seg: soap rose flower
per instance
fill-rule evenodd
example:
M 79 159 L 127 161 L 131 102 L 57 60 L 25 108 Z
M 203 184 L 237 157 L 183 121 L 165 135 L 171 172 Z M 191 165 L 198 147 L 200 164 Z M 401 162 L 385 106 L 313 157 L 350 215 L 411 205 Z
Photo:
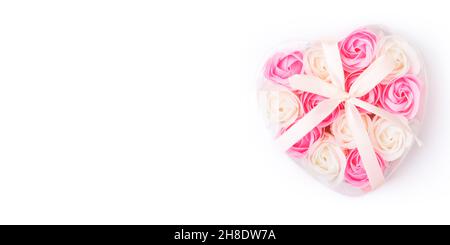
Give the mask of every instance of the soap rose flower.
M 366 94 L 358 98 L 373 105 L 377 104 L 381 95 L 381 85 L 378 84 L 370 91 Z M 351 87 L 355 81 L 360 75 L 363 71 L 358 71 L 351 73 L 346 76 L 345 87 L 346 91 L 349 91 Z M 364 111 L 366 110 L 360 108 L 359 107 L 360 111 Z
M 373 120 L 373 124 L 372 129 L 370 132 L 371 141 L 372 141 L 375 148 L 383 157 L 386 161 L 393 161 L 399 159 L 405 152 L 413 142 L 413 136 L 408 132 L 403 129 L 397 125 L 388 120 L 376 116 Z
M 299 97 L 301 108 L 301 117 L 310 111 L 322 101 L 326 99 L 325 97 L 311 93 L 307 92 L 302 92 Z M 339 112 L 342 108 L 342 105 L 338 106 L 333 112 L 322 121 L 322 122 L 317 126 L 322 128 L 330 125 L 336 118 L 339 114 Z
M 331 132 L 334 136 L 338 144 L 345 148 L 352 149 L 356 147 L 356 145 L 354 141 L 352 132 L 349 127 L 346 117 L 346 115 L 344 111 L 343 110 L 340 114 L 332 124 L 330 128 Z M 365 127 L 368 133 L 371 131 L 372 123 L 371 118 L 366 114 L 360 114 L 361 117 Z
M 352 33 L 339 43 L 339 47 L 343 66 L 344 70 L 350 73 L 363 69 L 369 66 L 373 60 L 375 56 L 375 51 L 377 40 L 376 34 L 371 31 L 367 29 L 358 29 Z
M 328 133 L 325 133 L 324 136 L 313 144 L 308 152 L 308 160 L 307 164 L 313 171 L 319 174 L 319 177 L 325 178 L 326 180 L 331 182 L 338 183 L 343 179 L 344 171 L 346 164 L 346 159 L 345 154 L 341 147 L 337 144 L 332 135 Z
M 305 157 L 308 151 L 312 144 L 318 140 L 322 135 L 322 129 L 316 127 L 307 134 L 296 143 L 287 151 L 288 155 L 294 158 L 301 158 Z M 282 128 L 280 131 L 279 135 L 281 135 L 288 130 L 291 126 L 295 124 L 294 122 L 292 125 L 286 128 Z
M 303 74 L 303 54 L 299 51 L 294 51 L 289 53 L 284 53 L 280 52 L 275 54 L 266 62 L 265 67 L 264 74 L 266 78 L 276 83 L 287 86 L 288 82 L 287 78 L 297 74 Z
M 383 91 L 380 97 L 380 104 L 385 110 L 395 114 L 399 114 L 404 116 L 409 119 L 414 118 L 419 110 L 421 96 L 420 91 L 420 82 L 415 76 L 411 75 L 406 75 L 399 78 L 384 86 Z
M 386 77 L 382 82 L 382 84 L 386 84 L 390 83 L 394 79 L 404 75 L 407 73 L 411 74 L 416 75 L 420 72 L 420 61 L 416 52 L 407 42 L 397 37 L 393 36 L 385 36 L 380 40 L 377 51 L 377 56 L 388 55 L 394 59 L 395 63 L 395 68 L 392 73 Z
M 267 83 L 259 92 L 259 101 L 264 109 L 265 115 L 270 122 L 275 124 L 280 127 L 286 127 L 292 124 L 299 117 L 300 113 L 300 103 L 297 95 L 290 91 L 286 87 L 276 84 L 271 83 Z
M 353 186 L 363 189 L 368 188 L 370 184 L 360 156 L 358 151 L 355 147 L 355 149 L 350 150 L 347 156 L 347 165 L 345 171 L 345 180 Z M 386 167 L 386 163 L 384 159 L 377 153 L 376 153 L 379 165 L 383 173 Z
M 304 65 L 305 73 L 309 75 L 313 75 L 325 81 L 330 81 L 330 75 L 328 71 L 324 53 L 323 49 L 320 43 L 315 43 L 315 44 L 308 48 L 304 51 Z

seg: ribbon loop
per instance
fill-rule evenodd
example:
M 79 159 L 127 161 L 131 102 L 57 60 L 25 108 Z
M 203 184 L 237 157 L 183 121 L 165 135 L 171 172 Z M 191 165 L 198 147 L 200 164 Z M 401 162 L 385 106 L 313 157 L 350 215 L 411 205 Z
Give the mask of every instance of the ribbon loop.
M 369 92 L 377 85 L 388 75 L 395 69 L 395 62 L 391 56 L 383 55 L 378 58 L 365 70 L 358 77 L 352 85 L 350 89 L 349 88 L 349 93 L 354 97 L 359 97 L 363 96 Z
M 349 97 L 347 93 L 337 88 L 337 87 L 314 76 L 308 75 L 296 75 L 289 78 L 289 83 L 292 88 L 295 89 L 306 92 L 308 92 L 323 96 L 329 98 L 344 98 Z

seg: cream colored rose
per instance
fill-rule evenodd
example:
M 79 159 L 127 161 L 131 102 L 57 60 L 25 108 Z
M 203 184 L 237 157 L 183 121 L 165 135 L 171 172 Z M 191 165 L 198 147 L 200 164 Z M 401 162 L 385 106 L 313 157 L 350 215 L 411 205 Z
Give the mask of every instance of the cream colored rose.
M 385 84 L 389 83 L 394 78 L 399 77 L 407 73 L 411 73 L 417 75 L 420 71 L 420 61 L 418 56 L 415 50 L 405 41 L 397 37 L 393 36 L 384 36 L 380 41 L 377 52 L 377 56 L 385 55 L 389 55 L 393 57 L 395 61 L 396 66 L 393 72 L 382 83 Z
M 347 121 L 345 112 L 342 112 L 333 123 L 331 126 L 331 131 L 335 138 L 337 143 L 341 145 L 345 148 L 352 149 L 356 147 L 351 130 L 350 131 L 349 125 Z M 361 114 L 361 117 L 365 126 L 366 130 L 370 131 L 371 125 L 372 124 L 371 119 L 367 114 Z
M 319 140 L 314 143 L 310 148 L 308 154 L 308 166 L 315 172 L 319 174 L 319 177 L 325 178 L 328 181 L 336 183 L 340 182 L 343 178 L 345 168 L 346 164 L 346 158 L 344 153 L 341 147 L 337 143 L 334 139 L 332 135 L 327 133 Z
M 299 116 L 300 110 L 300 103 L 298 97 L 293 92 L 289 91 L 286 87 L 276 84 L 270 82 L 266 82 L 268 83 L 260 90 L 259 95 L 259 101 L 262 105 L 265 115 L 270 122 L 275 124 L 281 127 L 286 127 L 293 123 Z
M 374 117 L 373 122 L 372 129 L 370 133 L 370 136 L 375 148 L 381 154 L 384 159 L 388 161 L 392 161 L 396 160 L 401 157 L 413 142 L 413 136 L 395 124 L 385 119 L 378 117 Z
M 306 74 L 308 74 L 316 76 L 323 80 L 328 81 L 330 81 L 330 76 L 328 71 L 324 53 L 322 47 L 318 42 L 305 50 L 303 62 L 304 62 L 304 67 Z

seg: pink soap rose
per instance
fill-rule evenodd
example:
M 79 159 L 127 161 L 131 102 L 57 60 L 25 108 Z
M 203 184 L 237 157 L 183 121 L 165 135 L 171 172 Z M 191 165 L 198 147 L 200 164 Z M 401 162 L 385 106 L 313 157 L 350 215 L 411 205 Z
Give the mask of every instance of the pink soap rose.
M 370 92 L 363 96 L 358 99 L 360 99 L 371 104 L 376 105 L 378 102 L 381 95 L 381 85 L 376 85 Z M 347 92 L 348 92 L 355 81 L 360 75 L 363 71 L 357 71 L 346 75 L 345 88 Z M 366 111 L 360 108 L 361 112 L 365 112 Z
M 415 76 L 411 75 L 405 75 L 395 80 L 391 83 L 384 86 L 383 91 L 380 97 L 380 103 L 383 108 L 389 112 L 402 115 L 409 119 L 411 119 L 415 117 L 419 109 L 420 95 L 420 82 Z
M 352 33 L 339 43 L 340 52 L 344 70 L 350 73 L 356 71 L 361 70 L 369 66 L 373 60 L 375 56 L 375 51 L 377 40 L 377 36 L 372 32 L 367 29 L 358 29 Z
M 309 112 L 310 111 L 322 101 L 326 99 L 327 98 L 322 97 L 322 96 L 307 92 L 302 92 L 299 97 L 301 108 L 301 114 L 302 116 Z M 341 105 L 335 109 L 332 113 L 321 122 L 321 123 L 317 126 L 321 128 L 329 126 L 338 116 L 339 115 L 339 111 L 342 109 L 342 105 Z
M 322 129 L 320 129 L 316 127 L 307 134 L 295 144 L 287 151 L 288 155 L 294 158 L 301 158 L 305 157 L 308 152 L 309 148 L 319 139 L 321 138 L 322 134 Z M 287 131 L 291 126 L 295 124 L 294 122 L 292 125 L 285 129 L 284 128 L 280 130 L 280 135 Z
M 274 55 L 266 62 L 264 74 L 266 78 L 276 83 L 283 85 L 288 85 L 288 81 L 286 79 L 294 75 L 303 73 L 303 54 L 299 51 L 294 51 L 286 54 L 281 52 Z
M 363 189 L 369 187 L 369 181 L 358 151 L 357 148 L 350 150 L 347 156 L 347 165 L 345 171 L 344 177 L 347 182 L 353 186 Z M 384 171 L 386 167 L 386 163 L 384 159 L 377 153 L 376 154 L 382 171 Z

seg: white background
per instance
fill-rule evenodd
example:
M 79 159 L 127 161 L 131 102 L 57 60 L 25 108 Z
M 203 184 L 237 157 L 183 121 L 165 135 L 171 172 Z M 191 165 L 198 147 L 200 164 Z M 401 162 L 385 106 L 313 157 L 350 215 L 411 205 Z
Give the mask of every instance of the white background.
M 110 1 L 17 1 L 0 2 L 0 223 L 7 224 L 379 224 L 450 223 L 450 96 L 450 16 L 445 1 L 344 1 Z M 341 35 L 366 24 L 381 24 L 410 40 L 423 54 L 428 65 L 430 91 L 425 124 L 420 136 L 425 145 L 421 148 L 415 147 L 393 178 L 379 190 L 361 197 L 347 197 L 334 192 L 317 182 L 281 153 L 274 149 L 269 136 L 257 113 L 255 94 L 255 76 L 268 50 L 282 42 L 299 39 L 312 40 L 324 36 Z

